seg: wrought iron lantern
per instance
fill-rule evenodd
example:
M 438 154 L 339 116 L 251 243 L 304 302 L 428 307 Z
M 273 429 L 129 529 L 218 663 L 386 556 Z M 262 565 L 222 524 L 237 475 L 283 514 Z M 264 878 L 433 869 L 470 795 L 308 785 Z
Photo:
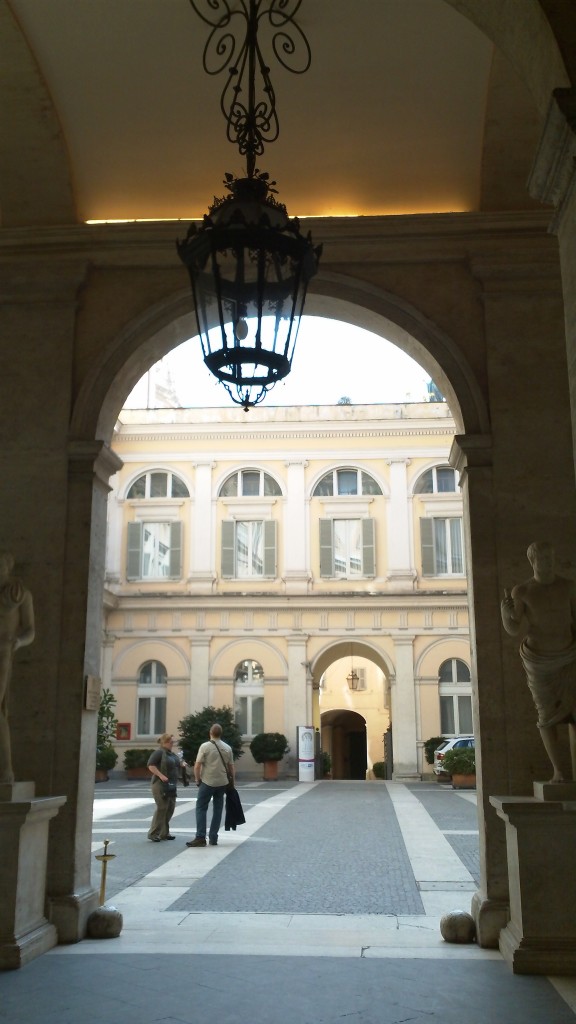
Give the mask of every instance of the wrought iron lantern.
M 353 667 L 347 677 L 347 682 L 349 689 L 354 691 L 358 690 L 359 682 L 359 675 Z
M 225 386 L 232 399 L 247 410 L 262 400 L 267 391 L 289 374 L 308 285 L 317 270 L 322 246 L 314 247 L 310 235 L 302 235 L 297 218 L 289 219 L 286 209 L 276 198 L 275 182 L 255 165 L 267 142 L 275 141 L 279 133 L 274 93 L 257 37 L 260 20 L 267 19 L 271 28 L 274 53 L 285 69 L 302 74 L 310 65 L 311 56 L 308 41 L 293 19 L 302 0 L 239 0 L 232 11 L 229 0 L 190 0 L 192 8 L 212 29 L 204 51 L 204 70 L 215 75 L 227 67 L 228 76 L 220 101 L 227 123 L 227 135 L 246 159 L 246 176 L 237 178 L 227 172 L 224 183 L 229 195 L 215 200 L 200 225 L 192 223 L 184 241 L 176 243 L 179 255 L 189 272 L 205 365 Z M 286 60 L 298 53 L 304 54 L 299 66 Z

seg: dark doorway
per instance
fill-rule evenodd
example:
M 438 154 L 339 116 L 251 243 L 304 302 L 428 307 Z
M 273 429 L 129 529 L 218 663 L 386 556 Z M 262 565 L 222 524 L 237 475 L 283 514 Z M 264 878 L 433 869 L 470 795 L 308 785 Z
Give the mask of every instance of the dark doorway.
M 366 720 L 356 712 L 341 709 L 325 712 L 321 717 L 322 749 L 331 753 L 331 769 L 333 778 L 343 780 L 362 780 L 366 778 L 367 754 Z

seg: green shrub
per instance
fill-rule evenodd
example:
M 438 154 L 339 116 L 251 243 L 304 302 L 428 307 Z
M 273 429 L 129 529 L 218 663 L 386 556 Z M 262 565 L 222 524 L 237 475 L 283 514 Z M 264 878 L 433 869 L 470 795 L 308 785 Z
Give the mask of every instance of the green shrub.
M 118 758 L 118 755 L 112 746 L 105 746 L 97 750 L 96 769 L 106 771 L 114 768 Z
M 331 771 L 331 765 L 332 761 L 331 756 L 328 752 L 322 750 L 321 755 L 321 768 L 323 775 L 328 775 Z
M 109 770 L 115 766 L 118 756 L 112 745 L 116 733 L 117 721 L 114 713 L 114 709 L 117 702 L 115 697 L 109 689 L 103 689 L 98 712 L 97 735 L 96 768 L 100 770 Z
M 385 779 L 387 772 L 387 766 L 385 762 L 381 761 L 373 764 L 372 769 L 374 776 L 379 779 Z
M 222 728 L 222 740 L 232 748 L 234 760 L 238 760 L 243 755 L 242 736 L 241 731 L 234 719 L 233 708 L 226 706 L 219 708 L 209 706 L 196 713 L 186 716 L 179 724 L 180 735 L 179 743 L 186 761 L 189 765 L 193 765 L 196 760 L 198 750 L 201 744 L 208 741 L 210 728 L 214 723 L 219 723 Z
M 472 747 L 461 747 L 452 749 L 447 751 L 442 762 L 442 767 L 448 774 L 469 775 L 475 774 L 476 770 L 475 759 L 475 749 Z
M 279 761 L 290 749 L 287 738 L 283 734 L 277 733 L 260 733 L 254 737 L 250 744 L 250 750 L 256 763 L 264 763 L 270 761 Z
M 128 769 L 146 767 L 150 756 L 154 751 L 154 749 L 140 748 L 130 748 L 125 750 L 124 755 L 124 769 Z
M 424 742 L 425 759 L 427 764 L 432 765 L 434 764 L 434 752 L 446 738 L 442 736 L 438 737 L 432 737 Z

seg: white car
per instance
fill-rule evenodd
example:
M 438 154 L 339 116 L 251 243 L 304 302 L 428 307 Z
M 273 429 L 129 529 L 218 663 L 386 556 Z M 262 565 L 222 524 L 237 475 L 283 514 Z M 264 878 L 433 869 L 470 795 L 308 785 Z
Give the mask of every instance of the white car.
M 475 739 L 473 735 L 462 735 L 445 740 L 434 752 L 434 761 L 433 770 L 436 775 L 447 775 L 442 766 L 443 759 L 447 751 L 458 748 L 467 747 L 475 747 Z

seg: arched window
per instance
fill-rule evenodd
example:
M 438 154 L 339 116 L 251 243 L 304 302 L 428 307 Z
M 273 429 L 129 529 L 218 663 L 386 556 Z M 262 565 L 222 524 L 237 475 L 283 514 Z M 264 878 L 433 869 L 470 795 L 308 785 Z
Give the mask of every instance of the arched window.
M 341 468 L 332 470 L 323 476 L 314 488 L 313 497 L 366 495 L 382 495 L 381 489 L 372 476 L 362 470 L 354 468 Z
M 456 735 L 467 735 L 473 733 L 470 669 L 466 663 L 457 658 L 451 658 L 441 664 L 439 670 L 439 691 L 441 730 L 443 735 L 447 736 Z
M 245 469 L 236 472 L 229 476 L 221 486 L 218 496 L 222 498 L 231 497 L 247 497 L 280 496 L 282 492 L 280 486 L 273 477 L 261 470 Z
M 264 675 L 262 667 L 259 663 L 253 660 L 243 660 L 236 667 L 234 674 L 234 696 L 235 720 L 245 738 L 252 737 L 264 731 Z
M 138 679 L 137 732 L 139 736 L 151 736 L 158 737 L 166 730 L 166 700 L 167 674 L 165 666 L 160 661 L 148 661 L 143 664 L 139 670 Z
M 419 494 L 442 493 L 452 493 L 457 491 L 455 470 L 448 466 L 439 466 L 430 469 L 423 473 L 417 482 L 415 488 L 414 493 Z
M 127 499 L 183 498 L 189 498 L 189 490 L 182 480 L 175 474 L 171 472 L 155 471 L 150 471 L 137 478 L 131 486 L 127 494 Z

